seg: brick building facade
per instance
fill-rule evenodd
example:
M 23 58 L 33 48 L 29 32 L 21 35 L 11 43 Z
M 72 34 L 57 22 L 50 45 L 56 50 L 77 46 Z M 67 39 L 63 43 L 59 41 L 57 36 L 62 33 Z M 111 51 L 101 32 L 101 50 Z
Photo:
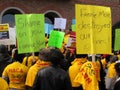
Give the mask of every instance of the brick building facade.
M 23 14 L 40 13 L 44 13 L 47 21 L 51 22 L 49 23 L 54 23 L 54 18 L 57 17 L 62 17 L 67 19 L 67 24 L 66 28 L 71 28 L 71 20 L 75 18 L 75 4 L 83 4 L 96 5 L 107 6 L 111 7 L 112 15 L 112 25 L 115 26 L 115 25 L 120 22 L 120 0 L 0 0 L 0 23 L 5 23 L 7 22 L 12 25 L 10 26 L 14 25 L 14 20 L 11 19 L 13 19 L 15 14 Z M 117 26 L 118 28 L 119 24 Z

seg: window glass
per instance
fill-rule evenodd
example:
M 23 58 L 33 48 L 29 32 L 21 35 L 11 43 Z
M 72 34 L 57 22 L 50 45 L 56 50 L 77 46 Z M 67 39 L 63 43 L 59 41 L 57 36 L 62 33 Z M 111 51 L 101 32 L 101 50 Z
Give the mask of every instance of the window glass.
M 15 23 L 15 19 L 13 14 L 7 14 L 3 16 L 2 19 L 2 23 L 9 23 L 10 28 L 11 27 L 14 27 Z

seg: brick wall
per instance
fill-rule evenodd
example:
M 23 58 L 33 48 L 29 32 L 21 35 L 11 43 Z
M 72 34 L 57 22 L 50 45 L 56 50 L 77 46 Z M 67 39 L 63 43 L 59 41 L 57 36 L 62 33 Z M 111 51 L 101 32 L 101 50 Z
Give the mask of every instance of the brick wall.
M 5 8 L 14 7 L 20 8 L 22 10 L 26 13 L 43 13 L 49 10 L 53 10 L 56 11 L 62 15 L 62 17 L 67 19 L 67 28 L 71 28 L 71 21 L 74 17 L 75 19 L 75 4 L 79 3 L 79 4 L 83 3 L 81 4 L 85 4 L 98 5 L 107 6 L 111 7 L 112 13 L 112 20 L 113 24 L 112 22 L 113 25 L 118 22 L 120 21 L 120 5 L 119 0 L 0 0 L 0 12 L 2 12 Z

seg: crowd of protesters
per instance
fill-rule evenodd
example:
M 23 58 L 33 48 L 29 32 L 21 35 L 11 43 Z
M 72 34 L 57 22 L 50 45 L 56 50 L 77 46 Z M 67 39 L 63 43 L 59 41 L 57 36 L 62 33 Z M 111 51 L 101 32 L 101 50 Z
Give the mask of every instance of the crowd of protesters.
M 23 54 L 19 54 L 17 48 L 16 48 L 12 54 L 13 55 L 9 55 L 6 45 L 0 45 L 0 90 L 120 90 L 120 77 L 119 79 L 120 73 L 120 53 L 119 51 L 111 54 L 100 54 L 95 55 L 95 61 L 92 61 L 92 55 L 84 54 L 76 54 L 76 50 L 72 50 L 69 48 L 64 47 L 66 43 L 66 39 L 67 41 L 69 37 L 68 31 L 67 33 L 64 40 L 63 47 L 60 49 L 53 47 L 49 47 L 40 49 L 40 51 L 33 55 L 32 53 Z

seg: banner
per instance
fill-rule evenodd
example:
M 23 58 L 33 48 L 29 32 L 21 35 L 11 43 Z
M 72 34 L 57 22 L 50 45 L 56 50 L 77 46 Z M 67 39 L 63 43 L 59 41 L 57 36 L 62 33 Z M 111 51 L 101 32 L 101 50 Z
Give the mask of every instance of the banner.
M 77 54 L 110 54 L 112 52 L 111 48 L 112 50 L 111 43 L 112 42 L 111 39 L 111 11 L 109 7 L 98 6 L 86 5 L 82 5 L 76 4 L 75 8 L 76 20 L 76 42 Z
M 44 23 L 44 15 L 42 14 L 19 14 L 15 15 L 16 31 L 18 46 L 18 53 L 23 53 L 34 52 L 38 52 L 40 49 L 45 47 L 45 33 L 44 29 L 45 31 L 44 26 L 45 28 Z
M 115 32 L 115 40 L 114 49 L 115 51 L 120 50 L 120 29 L 116 29 Z
M 62 43 L 64 38 L 64 34 L 66 34 L 64 32 L 52 30 L 50 34 L 49 40 L 48 43 L 48 47 L 53 46 L 54 47 L 61 48 L 62 47 Z

